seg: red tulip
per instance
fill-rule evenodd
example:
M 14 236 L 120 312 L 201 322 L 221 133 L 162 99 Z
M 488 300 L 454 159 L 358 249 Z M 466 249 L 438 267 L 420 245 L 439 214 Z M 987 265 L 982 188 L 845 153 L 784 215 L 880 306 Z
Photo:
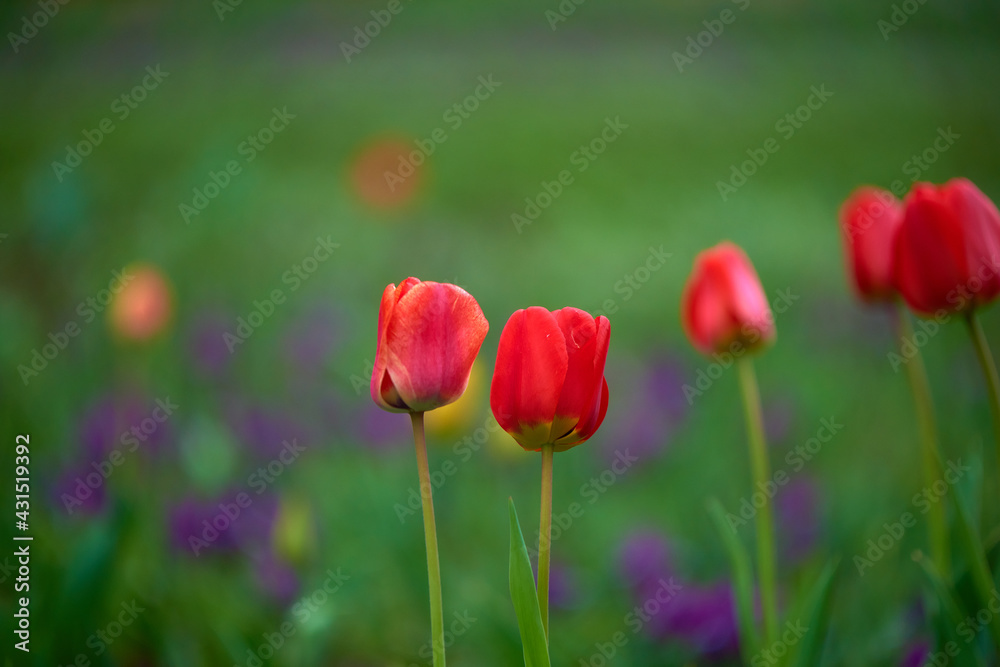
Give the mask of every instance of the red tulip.
M 871 302 L 892 301 L 897 293 L 893 283 L 893 244 L 895 235 L 902 221 L 902 206 L 890 192 L 869 186 L 864 186 L 854 191 L 841 207 L 840 216 L 846 256 L 855 291 L 863 299 Z
M 941 310 L 951 312 L 965 311 L 987 303 L 1000 294 L 1000 216 L 994 203 L 967 179 L 954 179 L 941 186 L 922 183 L 916 184 L 904 201 L 903 221 L 896 236 L 894 279 L 897 288 L 912 309 L 928 315 Z
M 682 322 L 685 332 L 695 348 L 706 354 L 730 351 L 737 344 L 749 351 L 771 342 L 776 335 L 772 313 L 754 268 L 742 249 L 729 242 L 723 242 L 698 254 L 682 296 Z
M 398 288 L 393 284 L 388 285 L 383 294 L 379 313 L 377 350 L 371 384 L 372 399 L 383 409 L 394 412 L 422 412 L 446 405 L 458 399 L 466 389 L 472 366 L 488 330 L 488 323 L 475 299 L 462 289 L 452 284 L 420 281 L 410 276 Z
M 604 372 L 609 343 L 610 327 L 608 319 L 602 316 L 596 318 L 579 309 L 569 307 L 550 312 L 540 306 L 514 312 L 501 333 L 491 391 L 491 408 L 498 422 L 524 449 L 538 451 L 546 444 L 554 444 L 554 451 L 564 451 L 587 440 L 597 431 L 606 414 L 609 394 Z

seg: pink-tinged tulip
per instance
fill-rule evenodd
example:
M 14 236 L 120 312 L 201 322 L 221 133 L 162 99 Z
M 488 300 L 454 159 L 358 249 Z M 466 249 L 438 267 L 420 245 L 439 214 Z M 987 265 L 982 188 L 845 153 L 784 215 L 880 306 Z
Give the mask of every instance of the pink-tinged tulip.
M 695 348 L 706 354 L 719 353 L 726 351 L 735 352 L 731 347 L 738 345 L 741 351 L 751 351 L 771 342 L 776 335 L 772 313 L 753 265 L 742 250 L 731 242 L 723 242 L 698 254 L 682 296 L 682 322 L 685 332 Z
M 869 186 L 863 186 L 854 191 L 840 208 L 840 218 L 848 270 L 855 291 L 861 299 L 871 302 L 885 302 L 894 300 L 897 293 L 893 283 L 893 248 L 895 235 L 902 221 L 902 208 L 899 202 L 890 192 Z
M 376 404 L 386 410 L 394 412 L 421 412 L 444 406 L 458 399 L 466 389 L 472 366 L 488 330 L 488 323 L 475 299 L 459 287 L 446 283 L 426 282 L 410 277 L 397 287 L 393 284 L 388 285 L 383 294 L 379 313 L 377 350 L 371 384 L 371 395 Z
M 602 316 L 596 318 L 579 309 L 569 307 L 551 312 L 540 306 L 514 312 L 501 333 L 491 391 L 491 408 L 500 426 L 526 450 L 538 451 L 546 444 L 554 444 L 553 451 L 564 451 L 587 440 L 597 431 L 605 416 L 608 404 L 608 391 L 604 370 L 609 343 L 610 327 L 608 319 Z
M 171 319 L 173 310 L 173 300 L 170 286 L 161 272 L 151 265 L 140 264 L 127 267 L 123 272 L 127 279 L 120 291 L 113 299 L 108 310 L 109 322 L 113 331 L 122 338 L 138 341 L 150 339 L 162 332 Z
M 966 311 L 992 301 L 1000 292 L 1000 217 L 995 204 L 967 179 L 954 179 L 941 186 L 924 183 L 917 183 L 905 199 L 902 224 L 896 235 L 894 281 L 897 288 L 911 308 L 919 313 L 930 314 L 940 310 L 951 312 Z

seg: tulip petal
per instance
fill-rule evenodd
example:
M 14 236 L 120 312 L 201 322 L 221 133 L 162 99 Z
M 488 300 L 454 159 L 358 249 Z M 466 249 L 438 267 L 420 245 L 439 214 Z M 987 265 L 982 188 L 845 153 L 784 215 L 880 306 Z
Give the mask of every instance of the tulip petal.
M 769 338 L 773 329 L 773 319 L 768 302 L 755 269 L 743 251 L 731 244 L 726 244 L 728 253 L 728 268 L 722 265 L 722 256 L 716 267 L 727 284 L 731 317 L 738 329 L 749 326 L 755 329 L 765 338 Z
M 556 441 L 554 451 L 560 452 L 582 443 L 594 435 L 603 422 L 607 412 L 609 401 L 609 392 L 606 380 L 602 378 L 601 388 L 590 410 L 582 416 L 580 421 L 572 432 Z
M 392 411 L 405 411 L 405 406 L 399 401 L 398 394 L 391 385 L 391 381 L 386 372 L 386 356 L 384 350 L 384 342 L 385 330 L 390 319 L 396 302 L 396 284 L 390 283 L 385 289 L 381 299 L 378 322 L 376 354 L 370 386 L 370 393 L 374 402 L 384 409 Z
M 960 221 L 953 210 L 939 196 L 933 185 L 917 184 L 906 198 L 903 222 L 897 235 L 894 250 L 895 265 L 894 280 L 897 288 L 911 307 L 918 312 L 929 314 L 941 308 L 953 309 L 958 303 L 958 291 L 964 284 L 965 249 Z
M 491 391 L 491 409 L 501 427 L 513 436 L 523 447 L 535 449 L 550 441 L 551 424 L 555 416 L 568 367 L 568 355 L 563 334 L 555 317 L 544 308 L 532 307 L 525 310 L 518 310 L 510 318 L 501 333 Z
M 868 186 L 864 186 L 854 191 L 841 207 L 840 214 L 845 251 L 849 274 L 853 277 L 853 287 L 860 298 L 870 301 L 889 301 L 897 294 L 893 284 L 893 242 L 902 220 L 902 206 L 890 192 Z
M 697 349 L 706 354 L 713 353 L 718 332 L 723 331 L 731 326 L 730 319 L 721 297 L 721 287 L 716 284 L 715 272 L 705 271 L 703 267 L 696 264 L 695 270 L 685 288 L 682 298 L 683 310 L 682 323 L 689 338 Z
M 568 360 L 568 370 L 564 381 L 551 432 L 553 439 L 558 439 L 574 429 L 586 413 L 590 411 L 599 395 L 609 343 L 610 327 L 608 320 L 602 316 L 596 319 L 588 313 L 576 308 L 567 307 L 553 313 L 566 341 Z
M 729 242 L 724 242 L 701 253 L 696 257 L 692 273 L 686 284 L 682 298 L 682 324 L 687 335 L 697 349 L 707 354 L 724 350 L 737 340 L 752 348 L 771 341 L 775 334 L 773 316 L 753 265 L 739 247 Z
M 422 282 L 411 285 L 398 299 L 384 333 L 385 368 L 401 399 L 411 411 L 424 411 L 453 402 L 465 391 L 472 364 L 488 331 L 488 324 L 478 304 L 472 296 L 455 285 L 431 282 Z
M 987 303 L 1000 294 L 1000 214 L 992 201 L 967 179 L 952 179 L 942 189 L 950 206 L 963 225 L 966 263 L 964 273 L 968 281 L 967 288 L 974 293 L 975 301 L 980 304 Z

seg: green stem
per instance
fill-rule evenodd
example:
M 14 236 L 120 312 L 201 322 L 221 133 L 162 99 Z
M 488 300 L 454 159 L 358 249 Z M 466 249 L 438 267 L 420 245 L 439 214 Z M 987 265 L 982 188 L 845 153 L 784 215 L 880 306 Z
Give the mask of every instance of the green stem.
M 542 620 L 543 629 L 547 641 L 549 636 L 549 584 L 551 553 L 552 488 L 553 480 L 553 464 L 554 444 L 543 444 L 542 451 L 541 506 L 540 515 L 539 549 L 537 591 Z
M 906 364 L 914 400 L 921 442 L 921 457 L 924 482 L 927 488 L 932 488 L 936 482 L 942 478 L 941 461 L 933 402 L 927 372 L 919 349 Z M 931 554 L 937 570 L 946 581 L 950 581 L 950 555 L 945 503 L 943 501 L 931 504 L 928 516 Z M 900 335 L 904 341 L 913 339 L 913 329 L 910 317 L 904 306 L 900 303 L 897 311 Z
M 969 330 L 978 359 L 986 380 L 994 426 L 994 434 L 996 439 L 998 466 L 1000 466 L 1000 381 L 995 363 L 980 321 L 975 310 L 970 310 L 966 317 Z
M 756 538 L 758 578 L 765 632 L 766 645 L 773 645 L 778 639 L 778 627 L 773 522 L 771 500 L 764 492 L 765 499 L 763 505 L 756 514 Z M 738 363 L 741 389 L 743 396 L 748 433 L 750 456 L 755 489 L 765 490 L 770 479 L 770 468 L 766 447 L 760 396 L 752 361 L 749 357 L 742 357 Z
M 445 647 L 443 609 L 439 557 L 430 477 L 424 431 L 424 413 L 419 411 L 410 413 L 414 436 L 422 502 L 429 587 L 433 661 L 433 667 L 445 667 Z

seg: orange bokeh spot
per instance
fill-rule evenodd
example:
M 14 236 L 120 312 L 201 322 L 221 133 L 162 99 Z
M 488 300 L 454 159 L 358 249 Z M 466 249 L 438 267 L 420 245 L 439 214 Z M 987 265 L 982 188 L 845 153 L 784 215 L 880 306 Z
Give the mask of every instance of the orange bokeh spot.
M 170 320 L 173 309 L 173 298 L 169 284 L 161 272 L 151 265 L 138 264 L 127 267 L 123 273 L 130 278 L 113 300 L 108 311 L 109 322 L 112 330 L 122 338 L 134 340 L 146 340 L 161 332 Z
M 388 209 L 400 207 L 410 202 L 419 190 L 423 177 L 425 155 L 417 149 L 413 142 L 398 138 L 381 138 L 370 142 L 363 147 L 352 163 L 350 169 L 350 184 L 357 196 L 367 204 L 380 209 Z

